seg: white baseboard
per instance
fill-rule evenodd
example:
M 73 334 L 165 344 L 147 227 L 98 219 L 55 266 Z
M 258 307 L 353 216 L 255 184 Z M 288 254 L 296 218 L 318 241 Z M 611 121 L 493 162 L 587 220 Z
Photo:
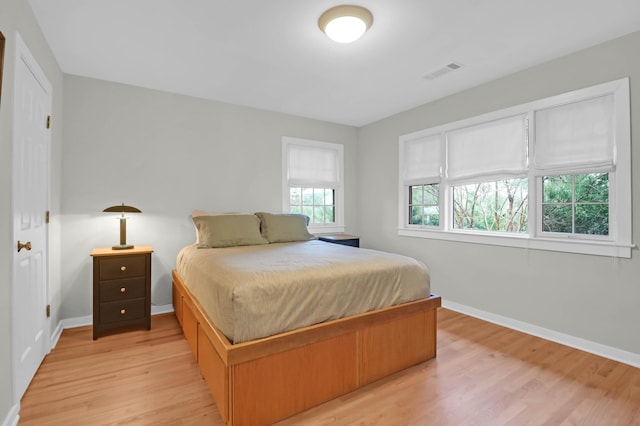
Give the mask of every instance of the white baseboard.
M 83 326 L 92 325 L 93 318 L 92 314 L 87 316 L 64 319 L 61 321 L 62 325 L 62 329 L 74 328 Z
M 12 406 L 3 422 L 2 421 L 2 426 L 17 426 L 19 421 L 20 402 L 19 404 L 19 402 Z
M 51 349 L 55 348 L 63 330 L 63 324 L 60 320 L 55 329 L 52 333 L 51 335 L 50 348 Z
M 175 312 L 172 304 L 167 304 L 169 305 L 152 305 L 151 308 L 151 314 L 154 315 L 169 313 Z
M 89 316 L 77 317 L 73 318 L 65 319 L 61 321 L 61 334 L 62 329 L 72 328 L 84 326 L 88 325 L 92 325 L 93 318 L 90 314 Z M 170 304 L 165 305 L 151 305 L 151 314 L 155 315 L 174 312 L 173 306 L 174 305 Z
M 640 369 L 640 354 L 626 351 L 570 335 L 569 335 L 510 318 L 484 311 L 471 307 L 453 302 L 442 300 L 442 307 L 490 322 L 502 326 L 522 332 L 584 351 L 620 362 Z

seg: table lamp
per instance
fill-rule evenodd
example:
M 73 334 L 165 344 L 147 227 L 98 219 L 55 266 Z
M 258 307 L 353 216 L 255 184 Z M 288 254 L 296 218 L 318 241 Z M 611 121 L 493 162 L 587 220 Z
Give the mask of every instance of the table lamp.
M 126 244 L 126 220 L 125 213 L 142 213 L 139 209 L 131 206 L 127 206 L 123 204 L 109 207 L 104 209 L 103 212 L 110 212 L 121 213 L 120 222 L 120 244 L 111 248 L 114 250 L 130 249 L 135 246 Z

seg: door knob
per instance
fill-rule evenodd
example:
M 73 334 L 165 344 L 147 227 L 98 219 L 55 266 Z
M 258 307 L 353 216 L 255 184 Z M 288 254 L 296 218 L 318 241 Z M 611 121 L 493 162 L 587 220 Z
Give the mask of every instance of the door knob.
M 17 245 L 17 251 L 19 252 L 24 248 L 28 251 L 30 251 L 32 249 L 32 245 L 30 241 L 25 243 L 21 243 L 20 240 L 18 240 Z

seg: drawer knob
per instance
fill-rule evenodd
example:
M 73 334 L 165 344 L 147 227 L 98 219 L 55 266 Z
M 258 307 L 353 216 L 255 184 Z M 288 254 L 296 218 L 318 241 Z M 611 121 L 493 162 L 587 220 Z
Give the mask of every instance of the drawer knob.
M 125 310 L 124 308 L 120 310 L 121 315 L 127 314 L 126 313 L 126 308 Z
M 124 270 L 125 272 L 127 268 L 125 267 L 127 266 L 122 265 L 124 266 L 121 266 L 120 270 L 124 272 Z
M 121 293 L 125 293 L 126 292 L 126 288 L 125 287 L 121 287 L 120 291 Z

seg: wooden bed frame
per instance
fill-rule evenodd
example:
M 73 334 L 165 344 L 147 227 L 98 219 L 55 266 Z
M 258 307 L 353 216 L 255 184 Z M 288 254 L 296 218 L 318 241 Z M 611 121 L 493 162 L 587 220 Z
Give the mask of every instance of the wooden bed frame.
M 233 345 L 212 322 L 199 303 L 185 286 L 179 274 L 173 270 L 173 303 L 176 315 L 224 421 L 229 425 L 268 425 L 350 392 L 362 386 L 436 356 L 436 313 L 441 304 L 441 297 L 434 295 L 424 299 L 307 327 L 265 338 Z

